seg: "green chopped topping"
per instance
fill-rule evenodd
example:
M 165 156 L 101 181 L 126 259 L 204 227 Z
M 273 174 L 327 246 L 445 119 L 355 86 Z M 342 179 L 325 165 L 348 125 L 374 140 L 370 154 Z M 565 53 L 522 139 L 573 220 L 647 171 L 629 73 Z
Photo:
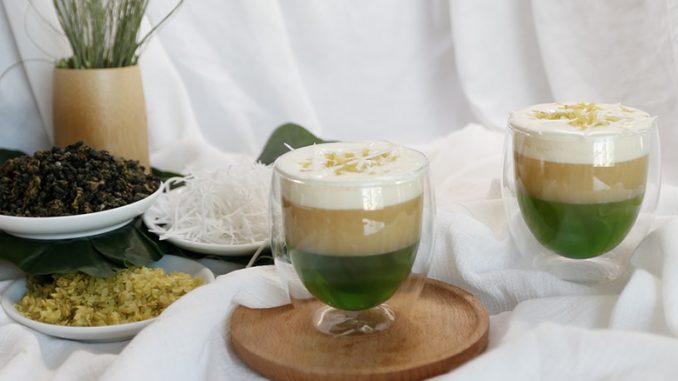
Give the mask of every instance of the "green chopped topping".
M 533 116 L 538 119 L 545 120 L 568 120 L 570 125 L 581 129 L 585 129 L 591 127 L 596 127 L 607 126 L 611 123 L 619 121 L 623 118 L 613 115 L 605 114 L 597 104 L 593 103 L 577 103 L 566 105 L 558 105 L 555 111 L 534 111 Z M 628 113 L 634 111 L 624 106 L 619 106 L 621 110 Z
M 364 148 L 359 152 L 346 152 L 342 153 L 334 152 L 327 152 L 323 154 L 323 160 L 322 167 L 330 169 L 334 169 L 335 175 L 341 175 L 347 173 L 360 173 L 377 174 L 373 169 L 384 165 L 390 162 L 396 161 L 398 157 L 395 152 L 389 151 L 382 152 L 373 151 L 368 148 Z M 310 160 L 306 160 L 300 164 L 303 170 L 311 170 L 312 164 Z

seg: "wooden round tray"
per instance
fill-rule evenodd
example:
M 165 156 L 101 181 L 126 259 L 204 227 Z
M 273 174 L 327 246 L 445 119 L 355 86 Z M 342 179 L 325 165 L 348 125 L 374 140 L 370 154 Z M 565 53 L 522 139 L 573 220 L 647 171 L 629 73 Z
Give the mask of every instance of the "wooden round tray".
M 394 324 L 385 331 L 373 334 L 337 337 L 324 334 L 314 328 L 310 319 L 311 311 L 321 305 L 312 303 L 305 307 L 295 309 L 290 305 L 269 309 L 252 309 L 239 306 L 232 315 L 229 329 L 232 347 L 243 362 L 261 374 L 273 380 L 293 380 L 297 381 L 316 380 L 336 381 L 419 380 L 447 372 L 481 353 L 487 346 L 489 323 L 487 312 L 480 302 L 467 292 L 446 283 L 429 279 L 415 305 L 408 311 L 397 315 Z

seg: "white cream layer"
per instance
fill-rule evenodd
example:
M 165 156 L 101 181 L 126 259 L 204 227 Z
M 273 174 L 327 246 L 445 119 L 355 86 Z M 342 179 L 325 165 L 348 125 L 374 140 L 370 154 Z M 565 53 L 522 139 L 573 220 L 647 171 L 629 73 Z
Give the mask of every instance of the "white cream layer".
M 571 105 L 575 103 L 551 103 L 532 106 L 512 113 L 509 119 L 509 125 L 514 131 L 514 150 L 523 155 L 537 159 L 562 163 L 589 164 L 600 166 L 610 165 L 618 162 L 631 160 L 648 155 L 650 132 L 656 125 L 655 118 L 640 110 L 616 104 L 596 104 L 595 122 L 601 122 L 600 125 L 591 124 L 573 125 L 573 121 L 568 119 L 544 119 L 538 117 L 539 113 L 553 113 L 565 111 L 563 105 Z
M 405 147 L 386 142 L 343 142 L 312 145 L 291 151 L 278 158 L 275 163 L 275 171 L 281 175 L 281 189 L 283 197 L 289 201 L 300 206 L 337 210 L 352 209 L 374 210 L 408 201 L 422 194 L 428 160 L 422 153 Z M 338 157 L 345 158 L 346 154 L 353 155 L 355 160 L 350 159 L 337 165 L 327 158 Z

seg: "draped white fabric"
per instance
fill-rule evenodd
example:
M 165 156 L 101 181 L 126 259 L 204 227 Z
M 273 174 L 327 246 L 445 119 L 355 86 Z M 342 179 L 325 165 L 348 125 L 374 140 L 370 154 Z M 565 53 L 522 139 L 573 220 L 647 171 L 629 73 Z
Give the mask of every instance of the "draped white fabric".
M 256 156 L 271 131 L 280 123 L 297 122 L 322 137 L 341 140 L 386 139 L 418 146 L 429 155 L 438 204 L 437 242 L 431 276 L 468 289 L 486 305 L 491 316 L 490 348 L 484 355 L 439 379 L 582 379 L 676 379 L 678 375 L 678 256 L 678 167 L 678 155 L 671 145 L 678 143 L 678 67 L 675 54 L 678 41 L 678 1 L 670 0 L 560 1 L 556 0 L 348 1 L 189 0 L 145 49 L 141 62 L 147 106 L 153 165 L 168 169 L 213 165 L 235 153 Z M 504 125 L 510 110 L 553 100 L 620 102 L 657 114 L 663 146 L 664 182 L 655 229 L 633 255 L 628 275 L 610 284 L 591 286 L 569 283 L 531 267 L 508 238 L 499 190 Z M 0 379 L 255 379 L 255 375 L 241 365 L 225 344 L 224 327 L 235 301 L 258 308 L 286 303 L 269 267 L 228 274 L 170 307 L 160 319 L 129 343 L 86 344 L 49 338 L 14 323 L 0 310 Z M 0 146 L 31 151 L 51 145 L 51 64 L 28 60 L 0 78 Z M 20 60 L 66 56 L 67 44 L 47 23 L 55 21 L 50 1 L 0 0 L 0 71 Z M 149 10 L 150 22 L 159 20 L 172 4 L 153 1 Z M 0 265 L 0 289 L 20 274 L 7 265 Z
M 186 140 L 200 140 L 221 151 L 257 155 L 271 130 L 284 122 L 295 122 L 328 139 L 386 139 L 414 144 L 427 142 L 475 121 L 491 128 L 503 129 L 509 112 L 534 103 L 576 100 L 625 103 L 657 114 L 665 146 L 678 139 L 674 125 L 678 120 L 678 81 L 676 59 L 678 4 L 675 0 L 558 1 L 498 0 L 369 1 L 365 2 L 290 0 L 282 2 L 267 0 L 187 1 L 144 51 L 142 63 L 154 164 L 178 167 L 191 157 L 166 163 L 167 151 Z M 0 82 L 0 140 L 4 146 L 31 151 L 51 145 L 51 66 L 48 61 L 68 55 L 67 42 L 57 31 L 51 0 L 3 0 L 0 10 L 0 71 L 23 59 L 25 63 L 8 71 Z M 149 8 L 150 22 L 160 20 L 173 4 L 167 1 L 152 1 Z M 676 161 L 678 153 L 669 149 L 664 151 L 665 163 Z M 667 171 L 667 180 L 678 181 L 676 171 Z

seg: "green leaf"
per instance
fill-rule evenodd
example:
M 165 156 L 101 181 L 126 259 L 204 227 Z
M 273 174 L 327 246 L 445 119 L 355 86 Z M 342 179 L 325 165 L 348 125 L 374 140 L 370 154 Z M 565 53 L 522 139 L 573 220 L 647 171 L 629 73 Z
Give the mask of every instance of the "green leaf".
M 22 152 L 17 150 L 1 149 L 0 150 L 0 164 L 1 164 L 7 160 L 17 157 L 26 155 Z
M 16 237 L 0 232 L 0 258 L 12 262 L 25 272 L 32 275 L 38 275 L 81 271 L 90 275 L 100 277 L 112 276 L 118 271 L 132 265 L 141 266 L 160 259 L 164 253 L 171 253 L 176 250 L 166 250 L 166 246 L 160 244 L 152 238 L 143 225 L 139 217 L 131 223 L 111 232 L 95 236 L 63 240 L 33 240 Z
M 162 251 L 160 247 L 143 232 L 144 228 L 140 219 L 136 219 L 132 224 L 132 228 L 127 230 L 119 229 L 108 234 L 98 236 L 97 239 L 91 241 L 94 248 L 105 258 L 124 267 L 131 266 L 141 266 L 149 263 L 149 256 L 153 262 L 159 260 L 162 256 Z
M 151 170 L 152 174 L 157 177 L 164 181 L 174 177 L 184 177 L 184 175 L 169 171 L 166 171 L 162 170 L 152 167 Z
M 277 128 L 271 135 L 266 143 L 262 152 L 257 160 L 262 163 L 268 165 L 273 163 L 280 155 L 290 151 L 286 144 L 295 149 L 314 144 L 324 143 L 325 141 L 317 137 L 301 126 L 293 123 L 287 123 Z

